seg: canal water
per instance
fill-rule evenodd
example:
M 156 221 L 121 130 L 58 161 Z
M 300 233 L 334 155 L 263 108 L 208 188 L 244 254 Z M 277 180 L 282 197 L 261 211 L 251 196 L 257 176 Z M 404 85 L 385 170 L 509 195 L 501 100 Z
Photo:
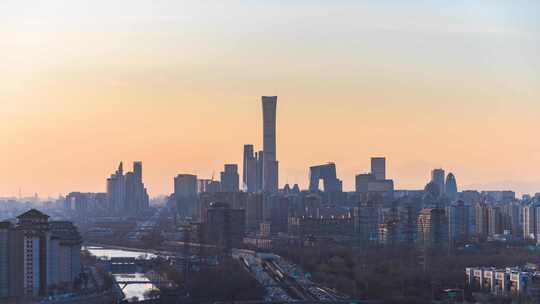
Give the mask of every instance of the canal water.
M 148 253 L 141 251 L 131 251 L 115 249 L 108 248 L 102 247 L 89 246 L 82 248 L 89 251 L 93 255 L 99 258 L 104 259 L 109 259 L 115 257 L 115 258 L 119 257 L 134 258 L 147 259 L 151 259 L 156 258 L 156 255 Z
M 90 246 L 82 248 L 89 251 L 93 255 L 101 259 L 110 259 L 114 257 L 139 258 L 142 259 L 151 259 L 156 257 L 156 255 L 147 253 L 140 251 L 133 251 L 114 249 L 102 247 L 92 247 Z M 136 299 L 141 300 L 146 299 L 145 294 L 149 291 L 158 289 L 157 287 L 150 283 L 145 284 L 141 283 L 129 284 L 123 290 L 126 300 L 131 301 Z M 149 280 L 143 273 L 123 274 L 113 274 L 116 280 L 124 282 L 129 281 L 144 282 Z

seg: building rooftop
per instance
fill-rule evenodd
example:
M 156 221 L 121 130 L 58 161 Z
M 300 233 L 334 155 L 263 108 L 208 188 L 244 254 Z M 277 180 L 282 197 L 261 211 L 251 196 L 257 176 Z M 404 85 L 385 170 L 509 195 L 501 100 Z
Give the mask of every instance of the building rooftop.
M 0 222 L 0 229 L 8 229 L 12 227 L 12 226 L 11 222 L 7 221 L 4 221 Z
M 37 218 L 49 218 L 49 216 L 35 209 L 32 209 L 22 214 L 17 217 L 18 219 Z

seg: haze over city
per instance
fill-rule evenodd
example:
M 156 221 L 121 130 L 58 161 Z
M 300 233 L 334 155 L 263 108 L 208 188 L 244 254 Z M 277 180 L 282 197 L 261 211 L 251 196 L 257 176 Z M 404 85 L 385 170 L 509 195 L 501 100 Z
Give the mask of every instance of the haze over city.
M 519 193 L 535 193 L 540 180 L 537 173 L 540 163 L 537 119 L 540 108 L 540 41 L 539 2 L 531 1 L 454 1 L 450 4 L 394 1 L 272 1 L 92 1 L 92 5 L 76 1 L 35 1 L 32 6 L 9 0 L 0 2 L 0 67 L 1 135 L 0 152 L 0 196 L 23 194 L 47 196 L 74 191 L 105 191 L 104 179 L 122 161 L 144 161 L 145 181 L 151 196 L 172 192 L 172 177 L 181 172 L 197 174 L 201 178 L 217 177 L 224 163 L 241 163 L 243 143 L 262 145 L 260 95 L 279 95 L 277 134 L 280 188 L 286 183 L 307 187 L 309 166 L 334 161 L 346 190 L 354 189 L 354 176 L 369 169 L 370 156 L 386 156 L 388 174 L 395 182 L 395 188 L 423 189 L 433 168 L 442 167 L 456 174 L 461 189 L 513 190 Z
M 540 0 L 465 0 L 443 1 L 407 0 L 195 0 L 0 0 L 0 304 L 190 304 L 213 303 L 258 304 L 285 303 L 342 304 L 481 304 L 540 303 L 540 142 L 537 137 L 540 99 Z

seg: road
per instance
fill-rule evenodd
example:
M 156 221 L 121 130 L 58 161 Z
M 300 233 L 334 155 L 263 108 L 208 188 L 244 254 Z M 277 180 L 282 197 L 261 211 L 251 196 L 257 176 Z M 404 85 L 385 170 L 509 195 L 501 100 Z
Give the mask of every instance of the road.
M 321 302 L 332 302 L 345 300 L 337 296 L 327 289 L 310 281 L 303 272 L 295 265 L 276 255 L 261 255 L 251 251 L 241 250 L 233 250 L 233 257 L 240 260 L 244 266 L 259 282 L 263 286 L 267 289 L 268 296 L 266 300 L 279 302 L 282 301 L 308 301 L 320 303 Z

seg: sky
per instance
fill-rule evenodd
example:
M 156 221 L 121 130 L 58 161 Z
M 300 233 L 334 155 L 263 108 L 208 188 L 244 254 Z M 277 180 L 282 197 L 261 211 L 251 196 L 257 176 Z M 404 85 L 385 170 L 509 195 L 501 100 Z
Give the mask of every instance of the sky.
M 540 1 L 471 0 L 443 1 L 363 0 L 275 0 L 271 1 L 93 0 L 1 0 L 0 13 L 0 196 L 25 195 L 55 196 L 73 191 L 105 191 L 106 179 L 122 159 L 129 168 L 133 160 L 143 160 L 145 181 L 152 196 L 171 193 L 174 175 L 189 172 L 203 178 L 218 177 L 224 163 L 241 163 L 244 143 L 262 147 L 260 95 L 278 95 L 277 156 L 280 162 L 280 183 L 308 185 L 308 166 L 334 161 L 346 190 L 354 189 L 354 175 L 369 171 L 370 156 L 387 156 L 387 173 L 399 189 L 420 189 L 428 182 L 431 169 L 440 167 L 455 173 L 460 189 L 512 189 L 520 193 L 540 192 L 540 142 L 538 138 L 540 101 Z

